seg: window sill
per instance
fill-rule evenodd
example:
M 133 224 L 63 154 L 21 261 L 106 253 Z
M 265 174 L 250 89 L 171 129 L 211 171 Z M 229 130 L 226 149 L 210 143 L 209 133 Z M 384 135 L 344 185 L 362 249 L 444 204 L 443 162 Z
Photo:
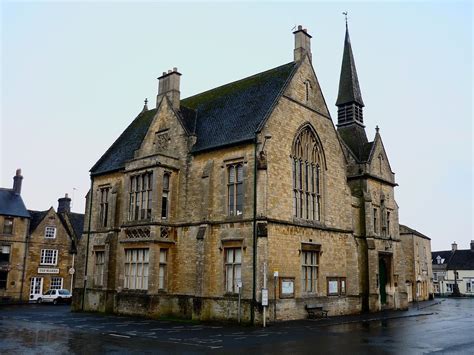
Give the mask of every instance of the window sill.
M 234 216 L 226 215 L 225 220 L 226 221 L 228 222 L 237 221 L 243 220 L 243 214 Z
M 293 216 L 293 222 L 304 226 L 310 226 L 323 227 L 325 226 L 323 222 L 319 220 L 313 220 L 296 217 Z

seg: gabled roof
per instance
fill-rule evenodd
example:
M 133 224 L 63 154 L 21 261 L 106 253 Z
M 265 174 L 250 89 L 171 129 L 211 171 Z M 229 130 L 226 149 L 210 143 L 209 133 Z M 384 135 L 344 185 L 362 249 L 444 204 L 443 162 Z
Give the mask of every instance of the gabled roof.
M 446 251 L 436 251 L 432 252 L 432 258 L 433 264 L 437 264 L 436 259 L 438 255 L 445 260 L 444 264 L 447 264 L 447 270 L 474 270 L 474 251 L 467 249 L 461 250 L 459 249 L 453 252 L 452 250 Z
M 5 215 L 15 217 L 21 217 L 30 218 L 30 214 L 29 214 L 21 197 L 21 195 L 15 193 L 12 189 L 8 189 L 0 188 L 0 215 Z
M 364 107 L 364 105 L 358 80 L 358 78 L 350 40 L 347 24 L 346 25 L 346 30 L 344 48 L 339 87 L 338 97 L 335 105 L 338 106 L 355 102 Z
M 39 211 L 29 210 L 31 217 L 29 229 L 29 233 L 31 234 L 38 226 L 45 217 L 48 214 L 49 210 L 43 211 Z
M 188 98 L 181 101 L 181 105 L 196 112 L 196 130 L 197 140 L 192 151 L 197 152 L 254 139 L 258 127 L 270 112 L 275 102 L 282 92 L 297 65 L 294 61 L 284 65 L 246 78 L 205 92 Z
M 400 224 L 399 225 L 399 231 L 400 235 L 407 234 L 413 234 L 422 238 L 429 240 L 431 240 L 430 238 L 414 229 L 410 228 L 407 226 Z
M 67 215 L 74 231 L 74 234 L 79 241 L 81 237 L 83 232 L 84 222 L 84 214 L 75 213 L 71 212 L 66 212 Z
M 187 131 L 191 134 L 195 134 L 197 139 L 192 151 L 194 153 L 253 140 L 259 126 L 271 112 L 272 108 L 296 70 L 297 62 L 291 62 L 281 66 L 181 100 L 181 107 L 178 113 Z M 135 150 L 139 148 L 158 109 L 153 109 L 148 111 L 141 112 L 91 169 L 91 174 L 96 175 L 121 169 L 124 167 L 126 161 L 133 158 Z

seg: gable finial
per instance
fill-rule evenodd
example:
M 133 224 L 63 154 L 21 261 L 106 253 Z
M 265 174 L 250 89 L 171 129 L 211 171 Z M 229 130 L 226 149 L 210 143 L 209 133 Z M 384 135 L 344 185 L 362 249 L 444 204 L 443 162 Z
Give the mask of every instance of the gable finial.
M 348 26 L 348 12 L 346 11 L 341 13 L 345 16 L 346 30 Z
M 143 111 L 147 111 L 148 109 L 147 102 L 148 104 L 148 100 L 149 99 L 145 98 L 144 103 Z
M 379 127 L 377 124 L 375 128 L 377 135 L 379 132 Z

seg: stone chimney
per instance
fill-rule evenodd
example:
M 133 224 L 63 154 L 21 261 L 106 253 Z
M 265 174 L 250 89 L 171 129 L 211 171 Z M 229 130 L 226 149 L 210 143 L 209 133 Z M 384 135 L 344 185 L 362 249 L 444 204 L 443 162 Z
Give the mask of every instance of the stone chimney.
M 168 72 L 163 72 L 162 76 L 158 78 L 159 83 L 158 88 L 157 102 L 156 104 L 157 108 L 165 94 L 171 102 L 173 107 L 176 111 L 180 106 L 180 77 L 182 74 L 178 72 L 176 67 L 172 70 L 168 70 Z
M 67 193 L 66 192 L 65 197 L 61 198 L 58 199 L 58 207 L 57 212 L 59 213 L 70 212 L 70 210 L 71 198 L 69 198 Z
M 21 190 L 23 177 L 21 174 L 21 169 L 17 169 L 16 171 L 16 175 L 13 178 L 13 190 L 16 194 L 20 195 L 21 194 Z
M 300 24 L 297 30 L 293 33 L 295 36 L 295 38 L 294 61 L 299 61 L 304 58 L 304 54 L 308 54 L 310 61 L 312 60 L 311 45 L 311 40 L 312 36 L 307 33 L 307 29 L 303 29 L 303 28 Z
M 474 240 L 471 240 L 470 245 L 471 252 L 472 250 L 474 253 Z
M 453 252 L 457 250 L 457 246 L 456 242 L 453 242 L 452 245 L 452 250 Z

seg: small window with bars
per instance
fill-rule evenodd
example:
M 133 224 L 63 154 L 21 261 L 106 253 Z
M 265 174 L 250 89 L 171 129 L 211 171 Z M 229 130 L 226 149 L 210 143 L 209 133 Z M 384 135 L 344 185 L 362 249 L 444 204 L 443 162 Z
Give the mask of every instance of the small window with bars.
M 45 238 L 49 238 L 52 239 L 56 238 L 56 227 L 48 226 L 45 229 Z

